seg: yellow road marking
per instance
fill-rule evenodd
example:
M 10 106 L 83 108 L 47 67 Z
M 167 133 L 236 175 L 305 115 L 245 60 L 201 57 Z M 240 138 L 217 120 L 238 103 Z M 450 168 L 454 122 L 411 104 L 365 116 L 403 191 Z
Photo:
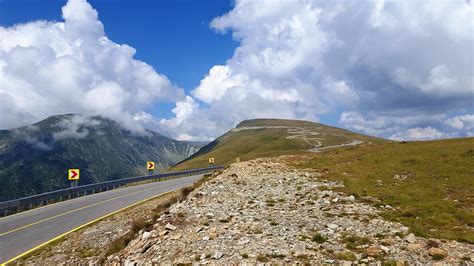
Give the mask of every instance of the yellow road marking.
M 10 215 L 5 216 L 0 218 L 0 221 L 11 217 L 16 216 L 27 213 L 33 211 L 45 208 L 47 207 L 56 206 L 59 204 L 65 203 L 67 202 L 69 203 L 75 200 L 81 199 L 83 197 L 76 197 L 76 198 L 65 200 L 49 204 L 43 205 L 44 206 L 37 207 L 23 211 L 18 212 Z M 86 196 L 95 195 L 97 195 L 101 194 L 99 192 L 98 193 L 90 194 Z M 113 190 L 108 190 L 111 191 L 115 191 L 115 189 Z
M 137 205 L 152 199 L 160 196 L 167 193 L 171 192 L 172 191 L 167 191 L 140 201 L 127 206 L 115 211 L 95 219 L 85 224 L 81 225 L 66 232 L 57 236 L 56 237 L 45 242 L 9 260 L 1 264 L 0 265 L 3 266 L 7 265 L 7 264 L 12 262 L 23 257 L 36 250 L 44 246 L 65 236 L 66 235 L 85 227 L 107 217 L 117 213 L 126 209 Z
M 41 220 L 22 226 L 3 233 L 0 233 L 0 237 L 22 229 L 50 220 L 59 217 L 63 216 L 70 213 L 84 209 L 100 204 L 131 195 L 150 190 L 158 188 L 156 187 L 155 187 L 147 189 L 133 192 L 129 193 L 119 196 L 105 200 L 88 205 L 75 209 L 66 212 L 53 216 L 49 217 L 45 219 Z M 171 185 L 161 187 L 159 188 L 164 188 L 175 184 L 171 184 Z
M 2 217 L 0 217 L 0 221 L 4 219 L 19 215 L 33 211 L 44 208 L 53 206 L 59 204 L 69 202 L 83 198 L 81 197 L 77 197 L 79 198 L 75 198 L 58 202 L 53 203 L 38 207 L 23 211 L 13 214 Z M 101 193 L 93 193 L 95 194 L 90 194 L 86 196 L 92 195 L 96 195 Z M 112 189 L 114 190 L 108 190 L 111 191 L 116 191 L 116 189 Z M 165 181 L 169 181 L 167 180 L 163 180 Z M 163 181 L 159 181 L 159 182 L 163 182 Z M 154 183 L 156 182 L 151 182 Z M 198 173 L 197 175 L 199 175 Z M 184 177 L 186 177 L 185 175 Z M 141 185 L 140 183 L 139 185 Z
M 0 221 L 11 217 L 21 215 L 29 212 L 34 211 L 48 207 L 57 206 L 60 204 L 70 203 L 73 201 L 78 200 L 83 198 L 85 196 L 80 196 L 82 197 L 78 197 L 71 199 L 65 200 L 49 204 L 44 205 L 39 207 L 37 207 L 23 211 L 19 212 L 9 215 L 2 217 L 0 217 Z M 103 195 L 102 192 L 97 192 L 95 193 L 86 195 L 86 196 L 99 195 Z M 104 192 L 114 191 L 117 191 L 117 189 L 112 189 Z M 158 182 L 162 182 L 164 181 L 160 181 Z M 128 187 L 124 187 L 122 188 L 126 188 Z M 133 187 L 135 186 L 130 186 Z

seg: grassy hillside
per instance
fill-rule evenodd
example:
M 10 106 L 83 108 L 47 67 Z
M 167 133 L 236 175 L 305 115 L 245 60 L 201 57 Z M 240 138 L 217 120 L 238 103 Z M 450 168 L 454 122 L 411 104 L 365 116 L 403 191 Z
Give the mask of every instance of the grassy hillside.
M 380 204 L 393 206 L 396 210 L 388 210 L 383 214 L 386 218 L 401 222 L 409 227 L 416 234 L 421 236 L 454 239 L 474 243 L 474 138 L 457 139 L 423 142 L 391 143 L 369 146 L 360 146 L 333 150 L 307 156 L 305 160 L 300 157 L 293 160 L 293 164 L 299 167 L 310 168 L 323 174 L 323 178 L 342 180 L 346 186 L 346 191 L 359 197 L 370 196 L 380 199 Z
M 207 166 L 209 157 L 215 157 L 215 164 L 224 165 L 234 162 L 238 156 L 242 161 L 262 157 L 267 157 L 294 154 L 299 154 L 306 152 L 310 149 L 320 145 L 320 148 L 347 143 L 356 140 L 362 140 L 365 144 L 372 143 L 381 143 L 386 141 L 384 140 L 354 133 L 350 131 L 328 126 L 313 122 L 296 120 L 270 119 L 255 119 L 244 121 L 228 132 L 202 148 L 192 156 L 172 168 L 172 170 L 177 170 L 188 169 Z

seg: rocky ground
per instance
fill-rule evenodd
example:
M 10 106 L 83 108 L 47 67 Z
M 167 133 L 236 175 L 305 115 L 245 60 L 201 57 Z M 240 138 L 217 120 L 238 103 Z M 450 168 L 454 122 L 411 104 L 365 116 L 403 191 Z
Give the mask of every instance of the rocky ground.
M 142 230 L 136 239 L 132 240 L 125 249 L 107 258 L 108 263 L 122 263 L 129 265 L 158 262 L 163 263 L 252 263 L 259 262 L 329 264 L 374 263 L 378 262 L 435 264 L 433 263 L 474 264 L 474 245 L 452 241 L 420 238 L 409 233 L 409 228 L 397 223 L 383 220 L 378 213 L 391 206 L 376 207 L 369 203 L 370 199 L 357 199 L 353 196 L 333 191 L 342 184 L 322 179 L 318 174 L 290 168 L 274 159 L 259 159 L 251 161 L 233 164 L 222 173 L 191 193 L 185 201 L 173 205 L 168 212 L 162 215 L 150 231 Z

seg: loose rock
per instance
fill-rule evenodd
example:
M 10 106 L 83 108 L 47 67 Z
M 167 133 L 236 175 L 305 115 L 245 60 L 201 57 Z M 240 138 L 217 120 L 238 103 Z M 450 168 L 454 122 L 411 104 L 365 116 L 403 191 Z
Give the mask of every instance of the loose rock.
M 148 240 L 146 239 L 150 238 L 151 234 L 150 232 L 145 231 L 142 235 L 142 240 Z
M 416 243 L 416 239 L 413 233 L 411 233 L 405 237 L 405 240 L 408 242 L 414 244 L 412 243 Z
M 216 253 L 215 251 L 213 258 L 217 260 L 221 259 L 223 256 L 225 254 L 219 251 L 217 251 Z
M 436 257 L 440 259 L 446 257 L 448 254 L 449 253 L 445 250 L 438 248 L 433 248 L 435 247 L 428 249 L 428 254 L 433 257 Z
M 169 230 L 174 231 L 178 228 L 177 227 L 169 223 L 167 225 L 166 223 L 165 229 Z

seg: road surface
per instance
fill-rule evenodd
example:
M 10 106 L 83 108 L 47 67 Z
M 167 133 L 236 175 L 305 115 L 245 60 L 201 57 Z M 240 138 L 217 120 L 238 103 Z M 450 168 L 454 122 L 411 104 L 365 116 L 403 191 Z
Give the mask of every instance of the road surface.
M 90 195 L 45 206 L 2 218 L 0 218 L 0 263 L 5 263 L 39 247 L 47 242 L 60 237 L 77 229 L 131 205 L 139 203 L 163 193 L 185 187 L 191 185 L 202 177 L 202 175 L 194 176 L 121 188 L 100 193 Z

